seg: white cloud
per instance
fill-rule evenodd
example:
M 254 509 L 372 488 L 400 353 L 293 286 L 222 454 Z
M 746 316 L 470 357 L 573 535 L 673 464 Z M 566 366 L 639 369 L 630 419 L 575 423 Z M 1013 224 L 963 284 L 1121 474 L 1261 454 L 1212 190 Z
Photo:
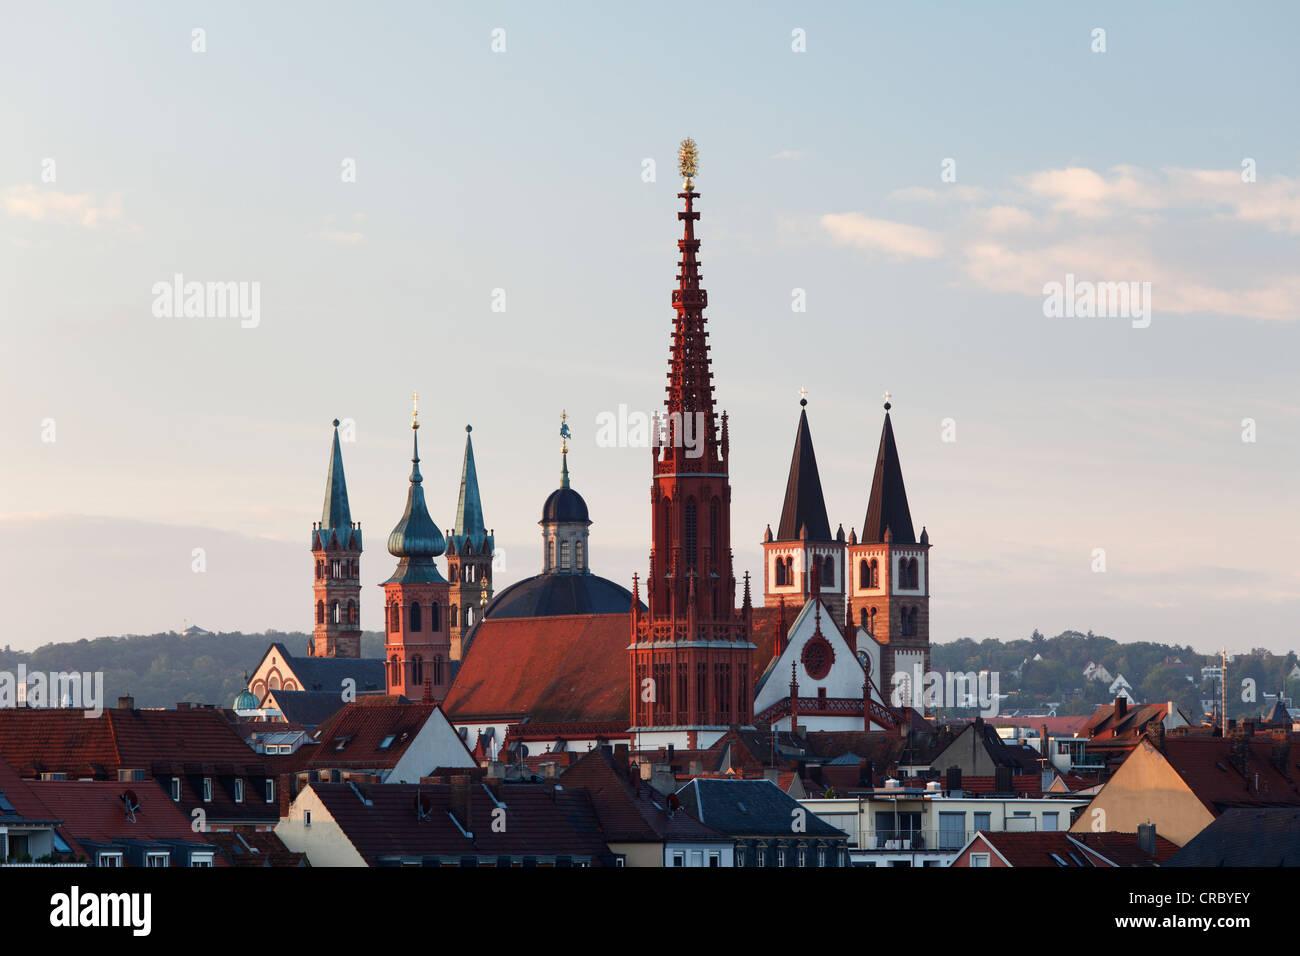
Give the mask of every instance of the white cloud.
M 900 259 L 912 258 L 935 259 L 943 253 L 943 245 L 938 235 L 920 227 L 881 219 L 874 219 L 853 212 L 822 215 L 820 224 L 836 243 L 872 249 Z
M 66 193 L 51 189 L 39 189 L 32 184 L 9 187 L 0 192 L 0 203 L 9 215 L 38 222 L 51 221 L 79 225 L 90 228 L 96 227 L 107 221 L 120 219 L 121 214 L 121 194 L 112 194 L 100 203 L 92 195 Z

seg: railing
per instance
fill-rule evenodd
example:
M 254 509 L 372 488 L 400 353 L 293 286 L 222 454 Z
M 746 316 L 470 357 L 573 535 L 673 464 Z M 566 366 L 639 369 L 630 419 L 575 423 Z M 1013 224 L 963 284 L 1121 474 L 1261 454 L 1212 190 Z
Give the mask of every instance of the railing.
M 922 851 L 935 852 L 960 850 L 974 833 L 969 831 L 959 830 L 878 830 L 866 836 L 865 843 L 861 844 L 864 849 L 884 851 Z

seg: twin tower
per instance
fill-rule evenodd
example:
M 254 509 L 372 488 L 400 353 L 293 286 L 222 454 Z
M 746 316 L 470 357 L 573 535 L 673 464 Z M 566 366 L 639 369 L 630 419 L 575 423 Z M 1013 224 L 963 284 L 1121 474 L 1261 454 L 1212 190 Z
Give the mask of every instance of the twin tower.
M 384 631 L 388 691 L 415 700 L 443 698 L 452 681 L 452 662 L 461 659 L 462 639 L 492 597 L 493 534 L 485 527 L 474 459 L 470 425 L 466 427 L 466 439 L 455 525 L 445 537 L 428 513 L 419 465 L 418 406 L 412 420 L 413 442 L 412 468 L 406 508 L 388 539 L 388 552 L 400 560 L 394 572 L 382 585 L 385 592 Z M 315 624 L 309 651 L 312 656 L 359 658 L 361 634 L 359 566 L 363 548 L 360 524 L 351 520 L 338 428 L 336 419 L 321 522 L 313 525 L 311 545 L 315 566 Z M 435 559 L 446 553 L 449 580 L 439 572 Z

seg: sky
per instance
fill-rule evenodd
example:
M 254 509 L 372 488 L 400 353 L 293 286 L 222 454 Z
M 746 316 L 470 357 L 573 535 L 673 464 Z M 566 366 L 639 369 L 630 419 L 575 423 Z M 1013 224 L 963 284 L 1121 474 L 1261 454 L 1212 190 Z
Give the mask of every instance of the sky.
M 1300 9 L 1290 4 L 778 5 L 167 3 L 26 5 L 4 0 L 0 51 L 0 574 L 11 646 L 177 628 L 310 630 L 312 616 L 310 528 L 320 515 L 334 417 L 351 423 L 343 451 L 353 513 L 365 533 L 363 625 L 375 626 L 393 560 L 383 543 L 406 503 L 411 392 L 420 391 L 422 470 L 434 520 L 446 531 L 455 510 L 465 432 L 471 423 L 486 517 L 505 556 L 497 586 L 540 570 L 540 505 L 559 481 L 559 414 L 570 415 L 572 482 L 590 504 L 592 569 L 624 584 L 648 563 L 650 454 L 596 443 L 601 414 L 653 410 L 664 394 L 679 227 L 675 149 L 685 135 L 700 144 L 698 224 L 717 397 L 731 418 L 735 566 L 761 576 L 761 535 L 779 516 L 803 387 L 832 526 L 861 527 L 887 390 L 914 522 L 931 534 L 931 639 L 1015 638 L 1070 629 L 1212 649 L 1297 647 L 1300 292 L 1300 63 L 1294 55 Z M 163 299 L 177 274 L 186 282 L 239 283 L 247 311 L 189 316 Z M 1052 309 L 1050 288 L 1078 283 L 1136 283 L 1131 313 Z

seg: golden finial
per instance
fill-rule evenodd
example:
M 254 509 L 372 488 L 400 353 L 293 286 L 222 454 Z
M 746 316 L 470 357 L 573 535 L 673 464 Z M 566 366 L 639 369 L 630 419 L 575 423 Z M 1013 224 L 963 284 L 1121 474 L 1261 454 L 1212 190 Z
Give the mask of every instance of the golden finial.
M 698 152 L 696 143 L 692 138 L 688 137 L 681 142 L 679 150 L 679 171 L 684 178 L 683 183 L 683 189 L 688 192 L 693 190 L 693 177 L 697 174 L 698 162 Z
M 418 417 L 419 405 L 418 406 L 419 400 L 418 392 L 413 391 L 412 398 L 413 410 L 412 429 L 419 429 Z
M 488 595 L 488 583 L 486 578 L 484 578 L 481 583 L 480 602 L 480 608 L 486 608 L 489 602 Z
M 567 442 L 571 435 L 571 431 L 567 425 L 567 411 L 562 409 L 562 423 L 560 431 L 560 435 L 562 439 L 562 454 L 567 454 Z

